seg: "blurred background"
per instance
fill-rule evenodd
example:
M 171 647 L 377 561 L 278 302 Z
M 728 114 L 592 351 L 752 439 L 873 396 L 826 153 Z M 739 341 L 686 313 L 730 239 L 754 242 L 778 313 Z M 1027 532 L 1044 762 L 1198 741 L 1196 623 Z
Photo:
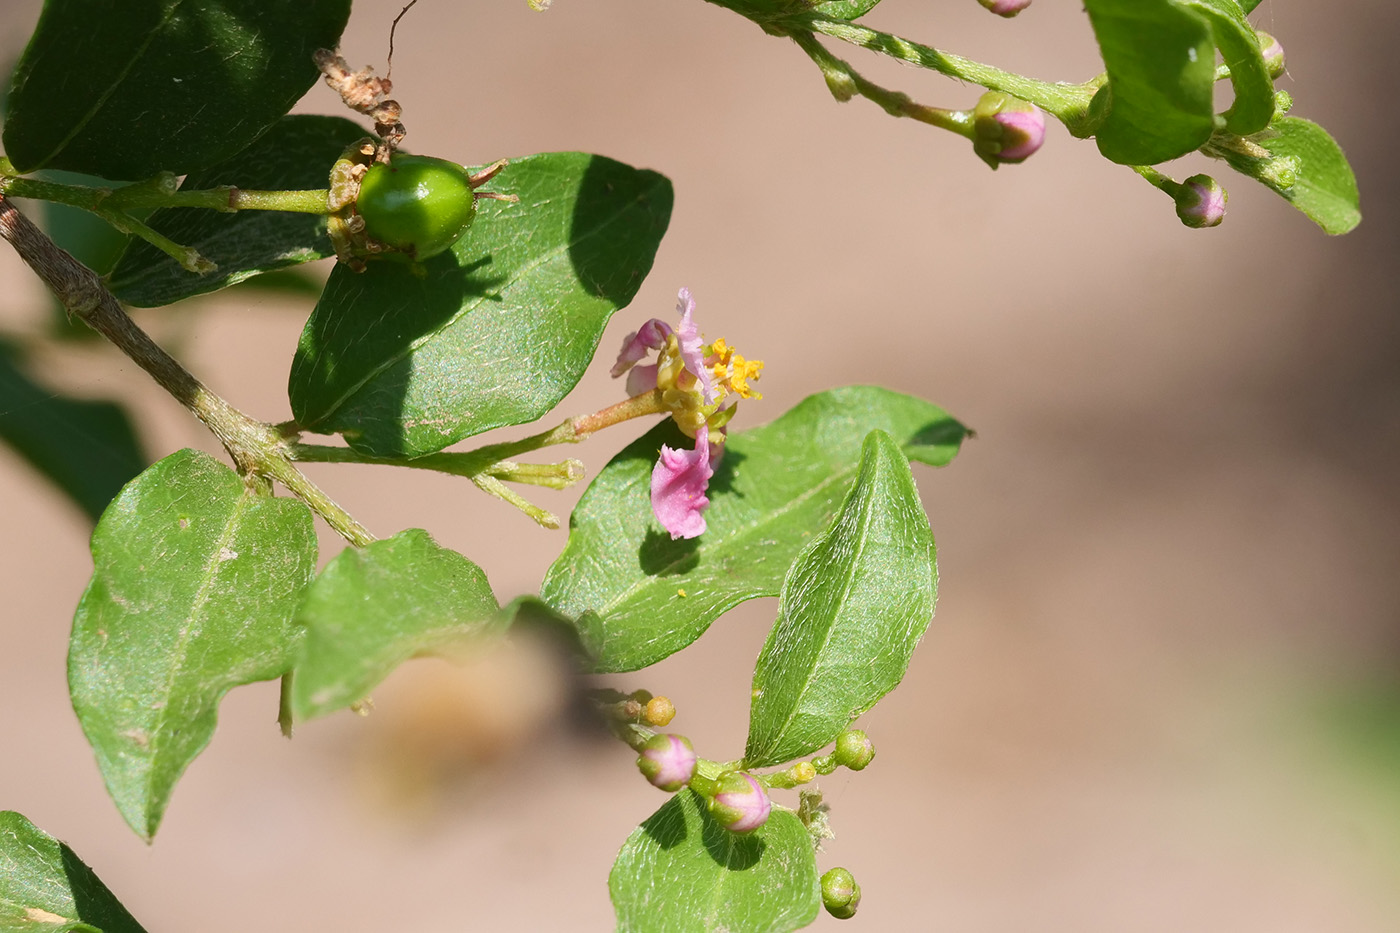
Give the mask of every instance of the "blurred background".
M 939 611 L 902 686 L 861 722 L 880 750 L 872 768 L 823 780 L 837 835 L 818 862 L 852 869 L 866 895 L 855 925 L 878 931 L 1386 933 L 1400 928 L 1400 322 L 1396 306 L 1395 49 L 1400 13 L 1378 0 L 1265 0 L 1253 17 L 1285 45 L 1295 114 L 1321 121 L 1347 149 L 1360 181 L 1364 222 L 1352 235 L 1331 240 L 1272 193 L 1198 156 L 1168 168 L 1174 177 L 1213 171 L 1230 190 L 1229 217 L 1212 231 L 1182 228 L 1167 197 L 1052 124 L 1044 149 L 1025 164 L 989 172 L 966 141 L 855 101 L 838 105 L 801 51 L 706 3 L 559 0 L 543 15 L 516 0 L 485 5 L 423 1 L 399 25 L 393 78 L 413 150 L 473 163 L 545 150 L 585 149 L 667 173 L 677 188 L 673 219 L 650 279 L 604 335 L 600 360 L 646 317 L 670 315 L 679 285 L 694 290 L 703 328 L 766 362 L 763 402 L 743 405 L 738 428 L 772 419 L 808 394 L 838 384 L 876 382 L 938 402 L 979 432 L 947 469 L 914 468 L 940 547 Z M 609 930 L 608 867 L 628 832 L 665 800 L 638 777 L 626 748 L 570 733 L 551 655 L 526 642 L 465 667 L 414 661 L 376 692 L 375 713 L 315 721 L 288 743 L 276 732 L 276 684 L 239 688 L 224 701 L 217 737 L 181 780 L 154 846 L 137 840 L 111 805 L 67 699 L 64 660 L 72 610 L 90 572 L 89 519 L 7 449 L 0 449 L 0 803 L 68 841 L 150 930 Z M 457 478 L 329 465 L 311 474 L 378 535 L 420 526 L 484 566 L 500 599 L 532 591 L 564 541 Z M 312 296 L 237 289 L 137 318 L 230 402 L 267 421 L 287 419 L 286 371 Z M 968 1 L 884 0 L 870 24 L 1049 80 L 1083 80 L 1098 70 L 1093 38 L 1079 4 L 1042 1 L 1009 22 Z M 611 684 L 669 694 L 680 711 L 672 727 L 717 760 L 742 752 L 751 669 L 777 603 L 759 599 L 729 614 L 687 652 Z M 134 367 L 92 343 L 37 360 L 52 390 L 128 403 L 152 458 L 213 439 Z M 13 336 L 49 328 L 50 300 L 11 253 L 0 253 L 0 325 Z M 842 49 L 866 75 L 928 104 L 970 108 L 978 89 Z M 358 0 L 342 49 L 353 64 L 382 67 L 397 0 Z M 38 15 L 38 0 L 9 0 L 0 16 L 0 57 L 17 56 Z M 564 414 L 592 411 L 621 396 L 600 362 L 561 407 Z M 636 433 L 623 427 L 574 450 L 594 473 Z M 297 109 L 340 114 L 339 99 L 319 83 Z M 563 516 L 577 493 L 541 493 L 535 499 Z M 323 533 L 323 562 L 342 545 Z

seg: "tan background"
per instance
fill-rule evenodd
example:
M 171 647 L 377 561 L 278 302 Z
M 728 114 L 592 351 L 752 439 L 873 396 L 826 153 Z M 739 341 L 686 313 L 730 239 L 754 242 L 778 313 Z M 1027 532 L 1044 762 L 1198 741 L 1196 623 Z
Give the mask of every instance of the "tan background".
M 839 383 L 878 382 L 940 402 L 980 432 L 947 470 L 915 469 L 941 547 L 940 611 L 902 687 L 864 721 L 881 751 L 870 771 L 825 781 L 839 835 L 820 862 L 851 867 L 867 893 L 859 924 L 877 931 L 1386 933 L 1400 928 L 1400 500 L 1400 321 L 1394 301 L 1395 11 L 1377 0 L 1266 0 L 1256 17 L 1287 47 L 1296 114 L 1322 120 L 1350 151 L 1368 218 L 1352 236 L 1329 240 L 1272 194 L 1220 170 L 1232 198 L 1224 227 L 1187 232 L 1163 196 L 1053 125 L 1042 153 L 992 175 L 961 139 L 886 116 L 862 100 L 838 106 L 797 49 L 706 3 L 559 0 L 548 15 L 505 0 L 491 4 L 422 3 L 403 21 L 394 76 L 414 149 L 471 162 L 558 148 L 591 150 L 666 172 L 676 184 L 676 211 L 650 280 L 604 338 L 605 356 L 646 316 L 669 314 L 678 285 L 694 289 L 704 329 L 767 361 L 763 403 L 743 405 L 740 426 L 771 419 L 807 394 Z M 66 698 L 64 655 L 71 610 L 90 570 L 85 521 L 10 454 L 1 450 L 0 801 L 73 845 L 151 930 L 605 930 L 612 924 L 605 877 L 621 840 L 664 799 L 640 781 L 621 746 L 555 737 L 536 740 L 545 753 L 482 771 L 482 742 L 504 732 L 551 733 L 531 712 L 551 708 L 549 681 L 527 651 L 463 675 L 424 661 L 378 691 L 379 713 L 313 723 L 289 744 L 276 735 L 274 685 L 241 688 L 226 699 L 218 736 L 181 782 L 154 846 L 136 840 L 111 806 Z M 501 598 L 532 590 L 565 536 L 539 530 L 460 480 L 335 466 L 314 474 L 377 534 L 420 525 L 485 566 Z M 142 320 L 230 401 L 270 421 L 286 417 L 285 373 L 306 308 L 241 290 Z M 1078 3 L 1044 1 L 1007 23 L 967 1 L 887 0 L 872 23 L 1049 79 L 1081 80 L 1095 70 L 1092 40 Z M 681 710 L 674 726 L 715 759 L 741 750 L 748 676 L 776 603 L 758 600 L 725 617 L 691 650 L 623 683 L 670 694 Z M 52 365 L 55 384 L 132 401 L 153 455 L 211 442 L 190 418 L 109 353 Z M 45 301 L 28 272 L 1 254 L 0 318 L 9 331 L 38 329 Z M 849 52 L 854 64 L 930 103 L 970 107 L 976 90 Z M 382 63 L 395 2 L 359 2 L 344 44 L 352 61 Z M 0 52 L 14 54 L 37 16 L 36 0 L 9 0 L 0 16 Z M 619 396 L 598 364 L 562 409 L 588 412 Z M 625 428 L 578 451 L 595 472 L 633 433 Z M 338 113 L 333 94 L 318 85 L 301 109 Z M 568 493 L 537 497 L 564 515 Z M 1174 175 L 1212 169 L 1194 158 Z

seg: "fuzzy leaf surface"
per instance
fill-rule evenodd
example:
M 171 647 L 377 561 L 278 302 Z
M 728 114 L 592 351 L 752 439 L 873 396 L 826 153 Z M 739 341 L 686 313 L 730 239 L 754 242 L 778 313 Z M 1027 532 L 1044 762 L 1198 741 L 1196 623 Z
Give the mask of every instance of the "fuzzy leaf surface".
M 68 662 L 69 686 L 75 712 L 93 749 L 107 788 L 127 822 L 144 839 L 154 836 L 178 778 L 213 736 L 219 701 L 231 687 L 278 677 L 290 669 L 294 642 L 293 613 L 316 564 L 316 542 L 309 509 L 298 500 L 250 494 L 237 474 L 204 453 L 186 449 L 164 458 L 128 485 L 102 516 L 92 538 L 94 573 L 75 615 Z
M 620 933 L 709 933 L 726 930 L 748 933 L 784 933 L 806 926 L 816 918 L 820 902 L 819 879 L 811 837 L 794 812 L 775 807 L 765 824 L 747 836 L 731 833 L 712 819 L 699 794 L 684 788 L 632 833 L 618 855 L 608 881 Z
M 1105 159 L 1122 164 L 1155 164 L 1173 159 L 1200 147 L 1208 140 L 1213 129 L 1214 42 L 1210 22 L 1203 15 L 1172 0 L 1084 0 L 1108 75 L 1108 84 L 1097 94 L 1092 111 L 1107 107 L 1103 122 L 1096 128 L 1097 145 Z
M 219 267 L 205 276 L 186 271 L 169 255 L 134 237 L 110 275 L 109 286 L 122 301 L 141 307 L 160 307 L 190 296 L 212 292 L 265 272 L 333 256 L 324 217 L 310 214 L 248 210 L 231 213 L 185 208 L 167 208 L 154 212 L 146 223 L 178 244 L 194 248 Z M 180 187 L 187 191 L 229 185 L 251 190 L 298 190 L 327 188 L 329 170 L 347 145 L 367 135 L 365 128 L 345 118 L 313 115 L 294 115 L 281 118 L 271 129 L 247 148 L 215 166 L 188 175 Z
M 410 529 L 362 548 L 348 548 L 335 557 L 308 588 L 296 618 L 304 637 L 292 681 L 292 715 L 296 722 L 333 712 L 360 700 L 398 665 L 417 655 L 435 653 L 498 628 L 494 620 L 499 608 L 482 570 L 462 555 L 436 544 L 425 530 Z
M 0 811 L 0 933 L 144 933 L 143 929 L 109 890 L 67 845 L 41 831 L 22 815 L 13 811 Z
M 550 153 L 512 161 L 490 184 L 490 190 L 519 196 L 520 202 L 483 201 L 471 229 L 448 251 L 416 265 L 390 260 L 373 261 L 362 274 L 336 267 L 301 337 L 288 386 L 294 415 L 303 428 L 321 433 L 340 433 L 358 450 L 380 456 L 410 458 L 430 453 L 491 428 L 533 422 L 554 407 L 580 379 L 613 312 L 629 303 L 649 270 L 669 220 L 673 190 L 664 176 L 584 153 Z
M 668 420 L 619 453 L 590 484 L 571 517 L 569 542 L 546 576 L 540 593 L 545 601 L 577 622 L 599 672 L 633 671 L 652 664 L 692 643 L 722 614 L 746 599 L 778 595 L 792 560 L 835 515 L 856 476 L 864 439 L 873 428 L 887 432 L 910 459 L 939 467 L 952 461 L 969 430 L 940 408 L 916 398 L 880 388 L 856 386 L 813 395 L 770 424 L 732 434 L 709 489 L 708 531 L 697 539 L 673 541 L 657 524 L 649 504 L 650 475 L 661 445 L 692 446 Z
M 1282 196 L 1310 218 L 1329 235 L 1345 234 L 1360 224 L 1359 193 L 1355 176 L 1341 148 L 1324 128 L 1308 120 L 1285 116 L 1276 119 L 1271 126 L 1274 135 L 1264 134 L 1252 140 L 1268 152 L 1268 156 L 1256 156 L 1235 152 L 1225 152 L 1225 158 L 1234 169 L 1259 181 Z
M 1249 135 L 1267 127 L 1275 112 L 1274 86 L 1263 59 L 1257 34 L 1247 20 L 1245 11 L 1236 0 L 1179 0 L 1183 5 L 1204 15 L 1211 25 L 1215 43 L 1220 50 L 1224 62 L 1230 69 L 1234 98 L 1232 106 L 1225 112 L 1226 124 L 1230 132 L 1240 135 Z
M 311 57 L 317 48 L 335 48 L 349 15 L 350 0 L 128 0 L 47 0 L 36 28 L 14 74 L 3 138 L 5 152 L 21 173 L 49 167 L 82 172 L 113 180 L 142 180 L 165 170 L 181 175 L 212 165 L 245 148 L 290 109 L 320 75 Z
M 937 582 L 934 540 L 903 452 L 888 434 L 874 430 L 864 441 L 858 476 L 832 525 L 797 557 L 784 581 L 778 619 L 769 634 L 755 667 L 745 766 L 762 767 L 784 763 L 824 747 L 902 680 L 914 649 L 933 616 Z

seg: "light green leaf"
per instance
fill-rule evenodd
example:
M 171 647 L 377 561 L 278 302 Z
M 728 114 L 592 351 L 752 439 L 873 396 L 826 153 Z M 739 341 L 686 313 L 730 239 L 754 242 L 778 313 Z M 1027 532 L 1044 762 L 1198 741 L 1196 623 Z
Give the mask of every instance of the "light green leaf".
M 1258 134 L 1249 141 L 1268 154 L 1259 155 L 1240 150 L 1221 149 L 1218 153 L 1236 170 L 1259 181 L 1285 198 L 1331 235 L 1345 234 L 1360 224 L 1359 193 L 1355 176 L 1341 148 L 1321 126 L 1301 118 L 1279 116 L 1266 133 Z
M 1239 135 L 1249 135 L 1267 127 L 1275 112 L 1273 80 L 1269 75 L 1262 56 L 1257 34 L 1247 20 L 1238 0 L 1177 0 L 1203 15 L 1211 22 L 1215 43 L 1221 51 L 1224 63 L 1229 67 L 1235 100 L 1225 114 L 1227 129 Z
M 461 555 L 436 544 L 424 530 L 412 529 L 361 548 L 349 548 L 332 560 L 307 590 L 296 619 L 305 636 L 292 680 L 292 716 L 296 722 L 335 711 L 365 698 L 371 689 L 400 664 L 416 655 L 436 653 L 497 629 L 492 619 L 499 609 L 482 569 Z
M 13 811 L 0 811 L 0 933 L 145 933 L 142 928 L 97 877 L 68 846 L 41 831 L 22 815 Z
M 934 540 L 903 453 L 886 432 L 874 431 L 865 439 L 858 476 L 832 525 L 799 555 L 784 580 L 779 616 L 759 656 L 754 675 L 749 736 L 745 756 L 746 768 L 781 764 L 814 751 L 835 740 L 855 717 L 868 710 L 902 680 L 914 649 L 933 616 L 937 582 Z
M 205 276 L 184 270 L 174 258 L 142 240 L 134 240 L 122 255 L 110 277 L 109 286 L 122 301 L 141 307 L 159 307 L 190 296 L 216 291 L 262 273 L 333 256 L 324 217 L 311 214 L 251 210 L 229 213 L 187 208 L 171 208 L 155 211 L 146 223 L 181 246 L 193 247 L 219 267 Z M 327 188 L 330 168 L 347 145 L 367 135 L 364 128 L 345 118 L 311 115 L 285 116 L 249 147 L 217 165 L 188 175 L 180 187 L 188 191 L 230 185 L 251 190 L 298 190 Z
M 372 262 L 362 274 L 337 266 L 303 333 L 291 371 L 289 390 L 294 414 L 301 427 L 322 433 L 342 433 L 353 447 L 378 456 L 410 458 L 437 451 L 459 440 L 496 427 L 530 422 L 544 415 L 571 390 L 589 364 L 610 314 L 629 303 L 649 270 L 670 216 L 673 191 L 662 175 L 583 153 L 552 153 L 512 161 L 490 185 L 493 190 L 520 196 L 519 204 L 485 200 L 472 227 L 452 249 L 417 266 L 390 260 Z
M 0 439 L 64 492 L 94 523 L 120 489 L 146 466 L 147 461 L 126 410 L 115 402 L 68 398 L 32 381 L 19 362 L 16 349 L 0 340 Z
M 1202 146 L 1213 132 L 1214 43 L 1210 23 L 1203 15 L 1172 0 L 1084 0 L 1106 66 L 1108 82 L 1095 98 L 1091 111 L 1104 115 L 1096 130 L 1097 144 L 1104 157 L 1120 164 L 1150 165 L 1176 158 Z
M 731 833 L 712 819 L 700 796 L 687 788 L 674 796 L 634 832 L 624 844 L 609 876 L 609 886 L 618 921 L 617 933 L 714 933 L 721 930 L 748 933 L 783 933 L 806 926 L 816 918 L 820 901 L 819 880 L 811 837 L 794 813 L 775 806 L 767 822 L 748 836 Z
M 292 615 L 315 566 L 316 546 L 310 511 L 298 500 L 251 494 L 234 472 L 203 453 L 185 449 L 158 462 L 127 486 L 104 514 L 93 535 L 94 574 L 76 610 L 68 661 L 69 685 L 75 711 L 93 749 L 109 792 L 129 825 L 146 840 L 154 836 L 177 779 L 213 736 L 220 699 L 231 687 L 278 677 L 290 668 L 294 633 Z
M 319 76 L 311 54 L 319 48 L 335 48 L 348 17 L 351 0 L 123 0 L 47 0 L 38 24 L 15 72 L 3 136 L 5 152 L 20 172 L 56 167 L 117 180 L 141 180 L 164 170 L 184 175 L 220 161 L 247 146 L 291 108 Z
M 813 11 L 821 15 L 839 20 L 853 21 L 866 14 L 878 4 L 881 0 L 827 0 L 816 5 Z
M 940 408 L 918 399 L 875 387 L 847 387 L 812 396 L 769 425 L 732 434 L 709 490 L 708 531 L 697 539 L 672 541 L 652 517 L 648 484 L 660 445 L 691 446 L 667 421 L 618 454 L 591 483 L 571 517 L 569 542 L 543 581 L 542 597 L 556 609 L 577 620 L 599 671 L 629 671 L 648 666 L 692 643 L 719 616 L 746 599 L 777 595 L 793 559 L 836 512 L 856 475 L 863 440 L 873 428 L 887 432 L 910 458 L 937 467 L 951 462 L 969 431 Z M 746 402 L 739 419 L 752 410 Z

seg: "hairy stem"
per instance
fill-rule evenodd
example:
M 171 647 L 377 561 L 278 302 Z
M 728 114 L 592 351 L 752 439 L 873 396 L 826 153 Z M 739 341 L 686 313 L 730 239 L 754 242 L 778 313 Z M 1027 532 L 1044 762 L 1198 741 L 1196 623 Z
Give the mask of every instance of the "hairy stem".
M 211 391 L 160 347 L 130 319 L 98 276 L 56 245 L 0 193 L 0 237 L 9 243 L 72 315 L 76 315 L 113 343 L 212 431 L 243 474 L 274 479 L 304 501 L 352 544 L 363 545 L 375 540 L 367 530 L 305 477 L 286 456 L 284 439 L 273 426 L 252 419 Z

